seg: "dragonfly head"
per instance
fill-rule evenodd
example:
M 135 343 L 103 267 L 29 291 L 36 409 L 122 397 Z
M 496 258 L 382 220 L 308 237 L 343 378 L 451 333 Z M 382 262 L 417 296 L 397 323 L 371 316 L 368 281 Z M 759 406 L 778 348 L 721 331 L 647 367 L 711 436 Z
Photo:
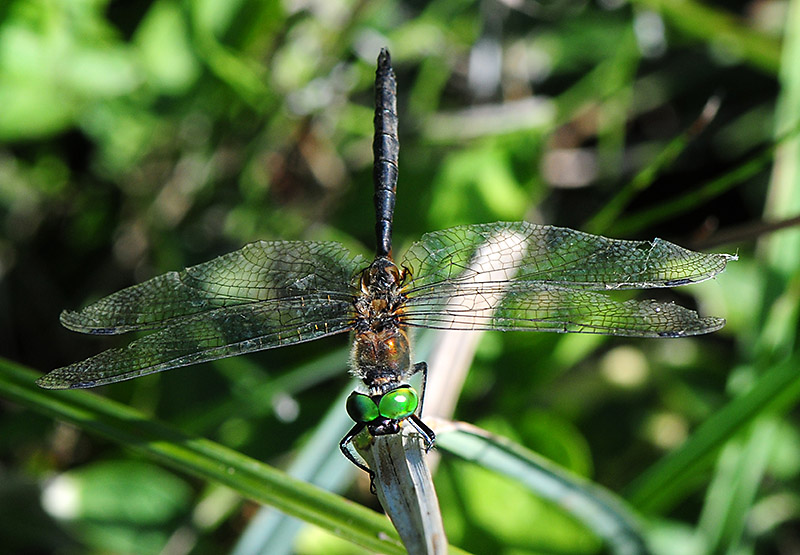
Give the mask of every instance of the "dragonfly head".
M 419 398 L 417 392 L 411 387 L 407 385 L 402 385 L 384 394 L 372 396 L 357 392 L 353 392 L 347 399 L 346 406 L 349 416 L 357 423 L 366 425 L 371 435 L 376 436 L 400 433 L 400 422 L 414 414 L 419 405 Z

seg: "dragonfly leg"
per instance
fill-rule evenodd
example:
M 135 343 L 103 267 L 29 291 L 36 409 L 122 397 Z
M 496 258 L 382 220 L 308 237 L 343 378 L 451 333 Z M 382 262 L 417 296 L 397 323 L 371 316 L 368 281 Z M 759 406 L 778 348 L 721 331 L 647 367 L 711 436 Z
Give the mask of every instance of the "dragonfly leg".
M 426 453 L 434 446 L 435 440 L 435 434 L 416 414 L 412 414 L 407 420 L 417 431 L 422 437 Z
M 366 461 L 360 456 L 352 445 L 353 440 L 365 427 L 365 423 L 356 423 L 340 442 L 339 446 L 341 451 L 346 458 L 356 466 L 370 475 L 370 489 L 371 493 L 375 494 L 375 488 L 374 483 L 375 473 L 368 467 Z

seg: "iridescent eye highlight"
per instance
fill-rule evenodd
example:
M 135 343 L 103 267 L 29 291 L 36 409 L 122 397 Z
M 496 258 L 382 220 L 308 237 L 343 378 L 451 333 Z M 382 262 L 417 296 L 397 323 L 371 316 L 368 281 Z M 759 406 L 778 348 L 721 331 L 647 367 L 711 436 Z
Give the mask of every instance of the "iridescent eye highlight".
M 419 403 L 419 399 L 415 389 L 408 387 L 400 387 L 384 395 L 380 400 L 378 407 L 381 416 L 396 420 L 401 420 L 410 416 L 416 411 Z

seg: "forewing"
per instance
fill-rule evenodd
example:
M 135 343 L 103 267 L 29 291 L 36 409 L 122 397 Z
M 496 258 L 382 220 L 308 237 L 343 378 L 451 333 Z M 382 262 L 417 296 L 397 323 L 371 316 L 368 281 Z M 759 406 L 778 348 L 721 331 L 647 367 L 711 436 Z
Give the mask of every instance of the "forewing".
M 61 316 L 61 323 L 71 330 L 96 334 L 115 334 L 169 326 L 183 319 L 210 312 L 221 308 L 317 295 L 323 297 L 328 294 L 337 298 L 354 293 L 354 277 L 366 264 L 361 256 L 354 257 L 341 244 L 329 242 L 262 242 L 250 243 L 239 250 L 178 272 L 170 272 L 107 296 L 79 311 L 64 311 Z
M 456 227 L 426 234 L 408 250 L 403 264 L 412 271 L 413 280 L 407 286 L 408 291 L 421 290 L 445 281 L 468 281 L 479 279 L 481 274 L 496 273 L 498 280 L 509 280 L 556 284 L 593 290 L 669 287 L 706 280 L 723 271 L 728 260 L 736 258 L 729 255 L 697 253 L 660 239 L 649 241 L 617 240 L 560 227 L 538 225 L 526 222 L 497 222 Z M 488 259 L 475 264 L 477 250 L 493 242 L 497 245 Z
M 165 328 L 133 341 L 127 347 L 111 349 L 80 362 L 54 370 L 37 381 L 38 385 L 51 389 L 82 388 L 112 383 L 164 370 L 235 355 L 307 341 L 348 331 L 352 323 L 352 298 L 333 299 L 329 295 L 312 294 L 301 297 L 260 301 L 218 308 L 181 319 Z

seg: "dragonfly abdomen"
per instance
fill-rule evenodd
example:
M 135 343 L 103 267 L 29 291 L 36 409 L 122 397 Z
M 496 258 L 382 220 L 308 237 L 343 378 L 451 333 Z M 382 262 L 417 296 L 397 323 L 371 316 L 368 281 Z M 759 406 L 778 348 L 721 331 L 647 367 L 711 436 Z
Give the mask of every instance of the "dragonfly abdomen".
M 396 108 L 396 82 L 388 51 L 384 49 L 380 53 L 376 75 L 376 101 L 374 121 L 375 130 L 373 144 L 374 163 L 373 167 L 374 195 L 374 204 L 377 218 L 376 223 L 377 252 L 378 256 L 389 256 L 391 252 L 391 238 L 393 214 L 395 205 L 399 150 L 398 129 L 398 120 Z

